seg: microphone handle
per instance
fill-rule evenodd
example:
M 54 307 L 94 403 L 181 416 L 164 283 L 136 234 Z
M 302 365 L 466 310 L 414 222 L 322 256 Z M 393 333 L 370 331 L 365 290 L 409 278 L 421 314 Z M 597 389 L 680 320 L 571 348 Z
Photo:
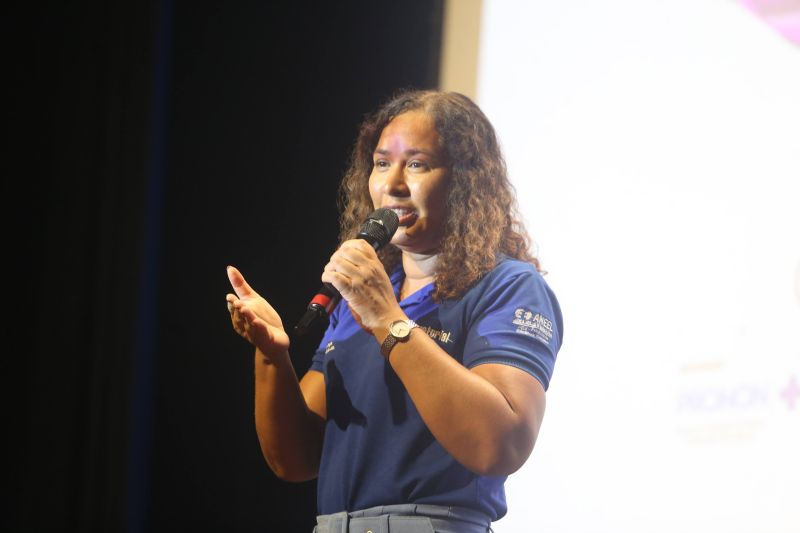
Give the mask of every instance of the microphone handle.
M 298 322 L 294 329 L 295 335 L 302 336 L 306 334 L 311 326 L 315 321 L 324 317 L 328 317 L 341 299 L 341 295 L 331 283 L 324 283 L 321 288 L 308 305 L 304 314 Z

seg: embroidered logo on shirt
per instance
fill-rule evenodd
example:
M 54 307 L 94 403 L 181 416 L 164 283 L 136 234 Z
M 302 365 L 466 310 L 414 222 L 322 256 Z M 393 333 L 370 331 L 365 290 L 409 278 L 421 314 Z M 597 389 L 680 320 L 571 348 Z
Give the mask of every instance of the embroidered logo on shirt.
M 435 329 L 428 326 L 421 326 L 420 324 L 420 328 L 428 334 L 432 339 L 442 341 L 440 342 L 446 343 L 453 342 L 452 337 L 452 332 L 440 330 Z
M 326 345 L 325 352 L 323 353 L 327 354 L 335 349 L 335 347 L 333 341 L 331 341 Z
M 544 343 L 549 345 L 553 335 L 553 328 L 552 321 L 545 317 L 539 313 L 533 313 L 522 308 L 517 308 L 514 313 L 515 319 L 511 322 L 517 326 L 517 332 L 534 337 Z

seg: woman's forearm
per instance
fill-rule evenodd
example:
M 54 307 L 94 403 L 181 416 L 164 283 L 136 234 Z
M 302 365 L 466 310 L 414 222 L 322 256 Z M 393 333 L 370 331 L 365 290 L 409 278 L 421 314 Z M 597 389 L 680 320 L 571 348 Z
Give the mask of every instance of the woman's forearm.
M 533 447 L 544 410 L 544 394 L 537 381 L 531 386 L 533 378 L 522 374 L 516 369 L 502 365 L 485 365 L 486 374 L 481 376 L 481 367 L 471 371 L 462 366 L 444 351 L 420 329 L 415 329 L 407 342 L 396 344 L 390 354 L 390 363 L 401 380 L 429 429 L 446 450 L 468 469 L 483 475 L 507 475 L 519 468 L 528 457 Z M 388 331 L 375 331 L 376 338 L 382 338 Z
M 256 349 L 255 360 L 255 424 L 262 452 L 266 461 L 275 474 L 280 478 L 289 481 L 303 481 L 315 478 L 318 472 L 325 420 L 308 407 L 287 351 L 267 359 L 260 351 Z

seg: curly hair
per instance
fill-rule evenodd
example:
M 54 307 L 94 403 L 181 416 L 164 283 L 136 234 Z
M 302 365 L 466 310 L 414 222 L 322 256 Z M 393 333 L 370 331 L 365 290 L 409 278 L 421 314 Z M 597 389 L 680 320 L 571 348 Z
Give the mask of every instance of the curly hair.
M 392 119 L 405 112 L 422 110 L 432 118 L 443 149 L 450 163 L 450 185 L 446 201 L 447 217 L 438 259 L 433 298 L 437 301 L 460 297 L 483 276 L 495 267 L 499 253 L 528 262 L 540 270 L 540 262 L 530 252 L 531 240 L 518 214 L 514 188 L 508 179 L 506 165 L 493 127 L 479 107 L 466 96 L 453 92 L 405 90 L 392 97 L 362 123 L 348 167 L 340 186 L 340 238 L 342 242 L 354 238 L 362 222 L 374 209 L 369 192 L 368 180 L 373 166 L 373 154 L 383 130 Z M 386 245 L 378 254 L 388 273 L 400 263 L 401 251 L 392 245 Z

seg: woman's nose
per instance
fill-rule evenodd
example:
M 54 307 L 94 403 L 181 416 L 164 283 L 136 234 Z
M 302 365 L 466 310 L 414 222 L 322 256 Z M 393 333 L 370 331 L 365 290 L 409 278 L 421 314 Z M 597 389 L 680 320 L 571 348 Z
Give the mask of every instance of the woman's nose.
M 384 191 L 390 196 L 408 196 L 408 188 L 406 178 L 404 165 L 396 164 L 391 167 L 387 172 L 385 176 Z

